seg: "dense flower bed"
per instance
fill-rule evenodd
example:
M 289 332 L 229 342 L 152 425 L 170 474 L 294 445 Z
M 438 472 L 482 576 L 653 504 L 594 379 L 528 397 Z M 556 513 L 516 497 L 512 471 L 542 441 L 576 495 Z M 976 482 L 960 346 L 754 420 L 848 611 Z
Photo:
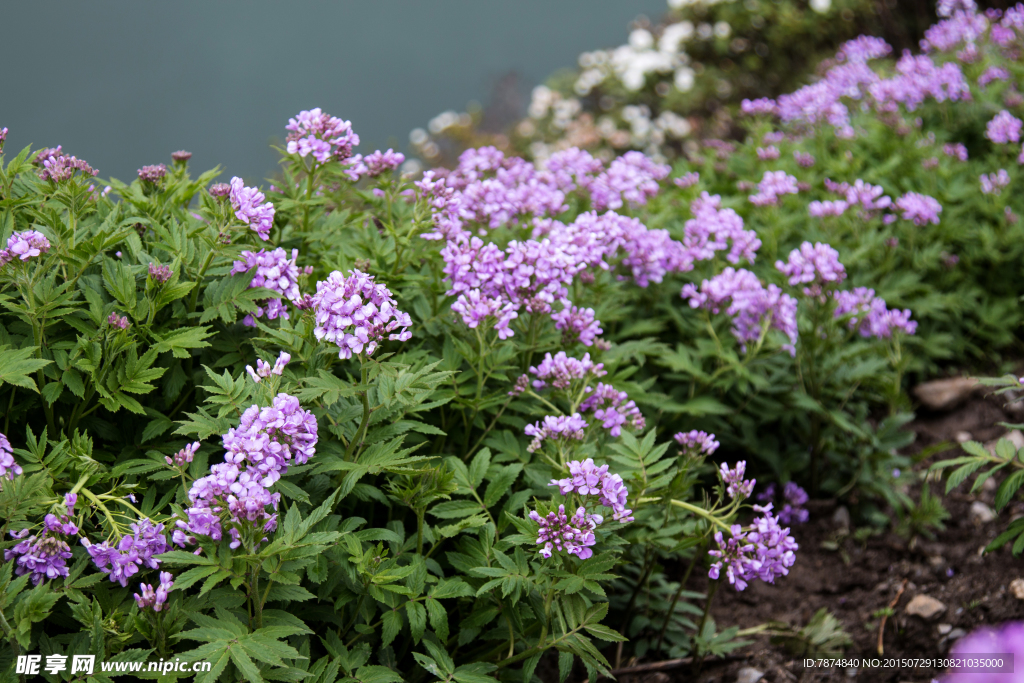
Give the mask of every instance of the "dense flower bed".
M 11 653 L 89 654 L 122 661 L 177 656 L 216 662 L 201 679 L 347 678 L 380 683 L 431 676 L 468 683 L 499 677 L 531 680 L 544 653 L 553 653 L 563 680 L 578 659 L 592 678 L 610 671 L 608 644 L 628 640 L 632 654 L 721 654 L 743 643 L 706 618 L 715 586 L 781 581 L 800 556 L 789 527 L 807 520 L 808 491 L 847 499 L 860 519 L 886 523 L 883 505 L 903 514 L 916 505 L 901 487 L 915 476 L 898 449 L 907 443 L 904 378 L 948 357 L 1012 344 L 1020 234 L 1012 188 L 1023 100 L 999 74 L 1017 71 L 1024 7 L 984 15 L 961 3 L 927 34 L 926 53 L 886 63 L 887 44 L 867 37 L 843 45 L 820 81 L 779 99 L 744 103 L 755 123 L 747 143 L 714 142 L 674 168 L 635 151 L 605 161 L 575 147 L 556 152 L 539 165 L 489 147 L 465 151 L 454 169 L 399 176 L 402 154 L 378 151 L 362 156 L 351 124 L 314 108 L 290 119 L 280 178 L 264 192 L 240 178 L 214 185 L 215 171 L 191 178 L 186 151 L 98 192 L 94 169 L 57 148 L 5 157 L 0 169 L 0 405 L 6 406 L 0 435 L 1 611 Z M 707 595 L 684 591 L 692 570 L 712 580 Z M 681 562 L 690 568 L 681 582 L 668 582 L 664 566 Z

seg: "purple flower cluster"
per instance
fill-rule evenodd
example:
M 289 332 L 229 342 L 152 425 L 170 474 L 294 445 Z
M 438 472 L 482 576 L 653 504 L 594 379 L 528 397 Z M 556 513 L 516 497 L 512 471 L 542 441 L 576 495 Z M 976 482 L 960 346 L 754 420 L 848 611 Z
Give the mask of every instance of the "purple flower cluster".
M 255 326 L 254 318 L 260 318 L 265 315 L 270 321 L 279 317 L 288 320 L 289 315 L 285 300 L 295 302 L 301 298 L 298 282 L 300 271 L 297 265 L 298 250 L 293 248 L 290 260 L 282 247 L 271 251 L 261 250 L 257 252 L 245 251 L 241 252 L 242 261 L 235 261 L 228 275 L 243 273 L 256 268 L 249 288 L 263 287 L 282 294 L 282 299 L 268 299 L 260 301 L 255 314 L 247 314 L 243 321 L 246 326 Z
M 570 518 L 566 514 L 564 505 L 559 505 L 557 513 L 553 511 L 542 517 L 536 510 L 529 512 L 529 517 L 539 524 L 537 544 L 543 546 L 538 552 L 547 559 L 555 552 L 565 552 L 570 555 L 575 555 L 584 561 L 593 555 L 592 547 L 596 544 L 594 529 L 603 522 L 603 516 L 594 514 L 587 514 L 585 507 L 579 507 L 574 515 Z
M 982 193 L 987 194 L 997 195 L 1001 194 L 1002 189 L 1006 187 L 1010 184 L 1010 178 L 1006 169 L 1001 169 L 991 174 L 983 174 L 979 177 Z
M 860 205 L 863 216 L 868 217 L 875 212 L 887 209 L 892 205 L 892 199 L 884 194 L 884 188 L 880 186 L 874 186 L 858 178 L 852 185 L 844 182 L 839 184 L 826 178 L 825 183 L 827 189 L 844 197 L 846 207 Z
M 315 445 L 318 439 L 316 417 L 310 412 L 303 410 L 297 398 L 281 392 L 274 398 L 270 407 L 251 406 L 242 414 L 238 428 L 231 428 L 223 437 L 226 463 L 246 467 L 245 473 L 256 476 L 262 485 L 268 487 L 280 479 L 292 461 L 298 464 L 305 464 L 315 453 Z
M 160 612 L 167 600 L 169 593 L 173 587 L 173 575 L 168 572 L 160 572 L 159 577 L 159 582 L 155 591 L 151 584 L 140 583 L 141 595 L 137 593 L 133 595 L 140 610 L 150 608 L 155 612 Z
M 895 203 L 895 207 L 902 212 L 902 219 L 913 221 L 915 225 L 921 226 L 928 223 L 939 224 L 939 215 L 942 211 L 942 207 L 937 200 L 929 196 L 913 192 L 909 192 L 899 198 Z
M 734 468 L 729 468 L 726 463 L 722 463 L 719 470 L 722 481 L 726 486 L 727 495 L 732 499 L 744 499 L 750 496 L 756 483 L 756 479 L 744 480 L 746 461 L 738 461 Z
M 246 370 L 254 382 L 258 384 L 264 378 L 269 378 L 271 375 L 282 376 L 284 367 L 291 361 L 291 354 L 282 351 L 273 366 L 261 359 L 257 359 L 257 369 L 254 371 L 252 367 L 247 365 Z
M 362 161 L 366 168 L 366 176 L 375 177 L 387 172 L 395 171 L 405 160 L 404 154 L 394 152 L 390 147 L 385 153 L 378 150 L 366 156 Z
M 125 316 L 120 316 L 115 312 L 113 312 L 108 316 L 107 323 L 113 327 L 116 327 L 125 331 L 130 326 L 129 319 Z
M 545 354 L 543 361 L 537 366 L 531 366 L 529 370 L 537 379 L 533 380 L 532 384 L 535 389 L 543 389 L 549 384 L 556 389 L 567 389 L 573 380 L 601 377 L 607 374 L 602 363 L 593 363 L 588 352 L 580 360 L 569 356 L 563 350 L 553 356 L 549 353 Z
M 685 189 L 695 186 L 699 182 L 700 178 L 699 173 L 695 171 L 686 173 L 683 175 L 674 179 L 673 183 L 678 187 Z
M 788 194 L 795 194 L 799 191 L 796 178 L 782 171 L 766 171 L 762 179 L 757 186 L 758 192 L 748 198 L 752 203 L 758 206 L 776 205 L 781 195 Z
M 242 179 L 234 176 L 230 183 L 229 195 L 236 217 L 258 234 L 261 239 L 265 241 L 269 239 L 269 232 L 273 225 L 275 210 L 273 204 L 266 200 L 265 195 L 255 188 L 245 187 Z
M 759 146 L 756 150 L 758 158 L 763 161 L 776 160 L 780 157 L 780 151 L 776 145 L 770 145 L 763 148 Z
M 961 161 L 968 161 L 968 149 L 961 143 L 948 143 L 943 145 L 943 153 L 949 156 L 954 157 Z
M 1006 144 L 1019 142 L 1021 138 L 1022 121 L 1005 110 L 998 113 L 995 117 L 988 122 L 986 129 L 986 137 L 997 144 Z
M 778 270 L 788 277 L 788 281 L 791 286 L 803 284 L 812 286 L 804 288 L 804 294 L 810 296 L 819 296 L 823 288 L 837 284 L 846 278 L 845 268 L 839 260 L 839 252 L 827 244 L 804 242 L 799 249 L 792 250 L 787 262 L 777 261 L 775 265 Z
M 41 232 L 34 230 L 25 230 L 11 235 L 7 241 L 7 248 L 0 251 L 0 268 L 16 259 L 24 261 L 48 252 L 51 246 L 48 240 Z
M 311 154 L 320 163 L 324 163 L 333 157 L 342 162 L 352 156 L 352 149 L 359 144 L 359 137 L 352 129 L 350 122 L 323 113 L 319 107 L 308 111 L 301 111 L 295 118 L 290 118 L 286 128 L 289 132 L 286 139 L 286 149 L 289 154 L 297 154 L 303 158 Z
M 750 271 L 728 267 L 709 280 L 704 280 L 699 287 L 689 283 L 683 287 L 681 295 L 694 308 L 702 307 L 716 314 L 722 310 L 733 319 L 732 331 L 745 353 L 748 343 L 758 340 L 762 334 L 762 328 L 766 321 L 770 328 L 781 330 L 789 339 L 789 343 L 783 347 L 794 355 L 798 333 L 796 316 L 797 301 L 774 285 L 763 286 L 759 279 Z
M 209 190 L 209 194 L 213 197 L 219 198 L 228 196 L 231 192 L 231 185 L 226 183 L 217 183 L 210 186 Z
M 0 149 L 2 149 L 6 140 L 7 135 L 9 131 L 7 127 L 2 127 L 4 128 L 0 128 Z
M 95 176 L 98 172 L 86 162 L 73 156 L 60 155 L 60 146 L 54 150 L 45 150 L 36 157 L 37 163 L 41 158 L 44 169 L 38 174 L 42 180 L 51 180 L 55 182 L 60 182 L 68 180 L 78 171 L 85 175 Z M 56 152 L 55 155 L 49 152 Z
M 848 323 L 850 328 L 858 330 L 862 337 L 890 338 L 895 330 L 912 335 L 916 330 L 917 322 L 910 320 L 911 312 L 907 309 L 902 310 L 888 309 L 884 300 L 876 296 L 873 289 L 858 287 L 851 291 L 841 291 L 833 293 L 836 304 L 834 314 L 836 318 L 851 316 Z
M 978 85 L 983 88 L 993 81 L 1000 80 L 1009 80 L 1011 76 L 1008 70 L 1002 67 L 996 66 L 991 66 L 984 71 L 978 78 Z
M 14 572 L 18 577 L 30 572 L 30 579 L 34 585 L 39 585 L 44 579 L 49 580 L 68 576 L 69 572 L 66 561 L 72 557 L 69 545 L 63 539 L 64 529 L 61 525 L 49 523 L 54 515 L 47 515 L 43 532 L 37 535 L 29 535 L 29 529 L 10 532 L 11 537 L 20 540 L 16 545 L 4 551 L 4 562 L 14 562 Z M 76 529 L 70 533 L 78 533 Z
M 783 489 L 783 505 L 778 516 L 782 524 L 805 523 L 809 520 L 809 513 L 803 506 L 808 502 L 809 497 L 805 490 L 792 481 L 786 483 Z M 758 494 L 757 501 L 771 503 L 776 497 L 776 487 L 774 483 L 768 485 L 762 493 Z
M 314 332 L 318 340 L 326 340 L 339 346 L 339 357 L 345 359 L 364 352 L 370 356 L 385 337 L 391 340 L 406 341 L 413 335 L 407 329 L 412 325 L 411 316 L 397 309 L 396 303 L 386 285 L 375 283 L 373 277 L 358 270 L 352 270 L 347 278 L 339 271 L 333 271 L 326 280 L 317 283 L 317 291 L 312 300 L 316 323 Z
M 692 270 L 695 262 L 713 259 L 716 253 L 728 249 L 726 260 L 734 265 L 743 260 L 753 263 L 761 243 L 755 231 L 744 229 L 744 221 L 733 209 L 721 208 L 721 197 L 702 192 L 700 197 L 694 200 L 690 207 L 693 218 L 686 221 L 684 228 L 683 249 L 678 270 L 687 271 Z
M 87 538 L 81 540 L 92 558 L 95 565 L 100 571 L 108 575 L 111 581 L 119 583 L 122 587 L 126 587 L 130 577 L 137 573 L 140 565 L 152 569 L 159 568 L 160 560 L 156 557 L 168 550 L 168 544 L 163 532 L 164 524 L 153 524 L 148 518 L 142 518 L 139 522 L 131 524 L 132 535 L 124 535 L 115 547 L 106 542 L 91 545 Z
M 192 157 L 192 153 L 184 150 L 180 150 L 172 153 L 171 155 L 172 161 L 180 163 L 184 163 L 188 161 Z
M 675 434 L 673 438 L 685 451 L 695 454 L 711 455 L 719 448 L 719 444 L 714 435 L 703 431 L 692 430 L 689 432 L 680 432 Z
M 709 550 L 709 555 L 718 559 L 712 564 L 708 576 L 713 579 L 719 579 L 723 566 L 728 580 L 738 591 L 743 591 L 751 580 L 758 579 L 770 583 L 779 575 L 786 575 L 795 562 L 795 554 L 799 546 L 789 534 L 789 529 L 780 527 L 778 518 L 771 514 L 772 504 L 764 506 L 754 506 L 755 511 L 763 515 L 755 519 L 750 529 L 745 531 L 740 525 L 733 525 L 730 530 L 730 538 L 725 539 L 721 531 L 716 532 L 714 536 L 718 549 Z
M 626 392 L 616 390 L 613 386 L 598 382 L 596 388 L 586 387 L 587 398 L 582 402 L 580 409 L 585 412 L 593 411 L 594 418 L 602 423 L 602 427 L 608 430 L 611 436 L 617 437 L 621 435 L 621 427 L 628 423 L 633 429 L 642 430 L 645 425 L 645 420 L 635 402 L 629 399 Z
M 150 263 L 148 269 L 149 276 L 156 284 L 163 284 L 172 277 L 172 271 L 168 266 L 162 265 L 158 266 L 154 263 Z
M 585 309 L 569 305 L 560 312 L 552 314 L 552 319 L 555 323 L 555 327 L 563 332 L 563 343 L 570 344 L 578 341 L 585 346 L 591 346 L 596 338 L 603 332 L 592 308 Z
M 613 160 L 606 172 L 595 177 L 589 187 L 592 204 L 596 210 L 617 209 L 625 205 L 642 206 L 659 191 L 659 181 L 667 178 L 671 170 L 669 166 L 656 163 L 640 152 L 630 151 Z
M 1008 655 L 1018 662 L 1024 658 L 1024 622 L 1008 622 L 995 627 L 982 627 L 956 641 L 949 653 L 949 658 L 983 658 L 987 655 L 1006 657 Z M 970 666 L 966 660 L 964 668 L 951 669 L 946 677 L 942 678 L 942 683 L 977 683 L 981 681 L 988 683 L 1017 683 L 1021 677 L 1012 665 L 1007 673 Z
M 22 474 L 23 470 L 16 462 L 13 457 L 13 450 L 9 441 L 5 435 L 0 432 L 0 479 L 6 478 L 13 481 L 15 477 Z
M 813 167 L 816 161 L 814 155 L 796 150 L 793 154 L 795 160 L 801 167 L 808 168 Z
M 841 200 L 828 200 L 824 201 L 811 201 L 808 205 L 808 212 L 813 217 L 838 216 L 844 214 L 849 205 L 847 201 Z
M 158 164 L 156 165 L 147 165 L 138 170 L 138 178 L 144 182 L 156 183 L 166 176 L 167 168 L 164 164 Z
M 198 450 L 201 443 L 197 441 L 187 445 L 173 456 L 165 456 L 165 460 L 168 465 L 178 468 L 183 468 L 192 462 L 195 454 Z
M 533 437 L 533 441 L 528 447 L 528 452 L 532 453 L 539 450 L 545 440 L 584 440 L 584 431 L 588 425 L 577 412 L 570 416 L 545 416 L 542 422 L 527 425 L 524 430 L 525 435 Z
M 607 465 L 597 466 L 590 457 L 583 461 L 570 461 L 567 465 L 570 477 L 560 479 L 552 479 L 548 486 L 558 486 L 561 495 L 568 495 L 574 492 L 583 497 L 594 495 L 598 497 L 598 503 L 613 510 L 612 519 L 624 523 L 633 521 L 632 510 L 627 508 L 628 490 L 619 474 L 609 474 Z

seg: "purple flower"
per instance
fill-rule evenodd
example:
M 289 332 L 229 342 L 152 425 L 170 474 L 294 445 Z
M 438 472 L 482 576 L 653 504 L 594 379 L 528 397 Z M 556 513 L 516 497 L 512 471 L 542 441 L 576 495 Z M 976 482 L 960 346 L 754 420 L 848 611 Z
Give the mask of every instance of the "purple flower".
M 122 587 L 126 587 L 129 579 L 138 572 L 140 565 L 154 570 L 159 568 L 160 560 L 155 557 L 168 549 L 167 540 L 163 534 L 164 524 L 153 524 L 148 518 L 142 518 L 136 523 L 131 524 L 132 535 L 124 535 L 115 547 L 106 542 L 99 544 L 92 544 L 86 539 L 81 539 L 97 568 L 110 577 L 111 582 L 120 583 Z
M 1022 121 L 1011 114 L 1007 110 L 1002 110 L 995 117 L 988 122 L 986 129 L 986 137 L 997 144 L 1006 144 L 1012 142 L 1019 142 L 1021 138 Z
M 12 234 L 8 239 L 6 249 L 0 251 L 0 268 L 17 258 L 24 261 L 48 252 L 51 246 L 48 240 L 42 233 L 35 230 L 27 230 Z
M 107 321 L 109 325 L 124 330 L 128 328 L 130 324 L 126 316 L 122 317 L 115 312 L 112 312 L 108 317 Z
M 780 522 L 784 524 L 801 523 L 806 523 L 809 518 L 809 512 L 802 507 L 808 502 L 809 497 L 805 490 L 794 482 L 791 481 L 786 483 L 783 491 L 784 503 L 779 515 Z
M 982 193 L 987 194 L 1000 195 L 1003 188 L 1007 187 L 1010 183 L 1010 178 L 1006 169 L 999 169 L 999 171 L 991 174 L 983 174 L 979 177 Z
M 394 152 L 390 147 L 385 153 L 377 150 L 364 158 L 363 161 L 367 169 L 366 174 L 373 177 L 395 170 L 406 160 L 403 154 Z
M 546 440 L 582 440 L 584 436 L 584 431 L 588 425 L 581 417 L 579 413 L 575 413 L 571 416 L 546 416 L 543 421 L 525 426 L 524 433 L 528 436 L 532 436 L 533 440 L 528 448 L 528 452 L 532 453 L 537 451 Z
M 891 53 L 892 49 L 882 38 L 863 35 L 845 43 L 839 50 L 836 56 L 838 60 L 854 63 L 862 63 L 887 56 Z
M 265 202 L 265 195 L 255 188 L 245 187 L 242 178 L 233 177 L 230 183 L 230 190 L 229 195 L 237 218 L 258 234 L 261 239 L 265 241 L 269 239 L 269 232 L 273 225 L 275 210 L 274 206 L 269 202 Z
M 621 427 L 628 423 L 633 429 L 642 430 L 645 425 L 645 420 L 634 401 L 629 400 L 626 392 L 616 390 L 613 386 L 598 382 L 596 388 L 587 387 L 583 390 L 588 395 L 579 408 L 584 412 L 592 411 L 595 419 L 602 422 L 602 427 L 608 430 L 611 436 L 617 437 L 621 435 Z
M 151 584 L 140 584 L 141 594 L 136 593 L 134 596 L 140 610 L 148 608 L 152 608 L 154 612 L 160 612 L 168 599 L 168 595 L 173 587 L 173 575 L 168 572 L 160 572 L 160 581 L 155 591 Z
M 763 115 L 772 116 L 778 114 L 778 106 L 775 101 L 768 98 L 762 98 L 754 100 L 744 99 L 741 103 L 741 112 L 748 115 Z
M 711 455 L 719 448 L 719 444 L 714 435 L 703 431 L 692 430 L 689 432 L 680 432 L 675 434 L 673 438 L 684 450 L 693 454 Z
M 67 156 L 59 154 L 60 148 L 53 150 L 44 150 L 36 157 L 36 161 L 42 160 L 43 169 L 39 175 L 42 180 L 51 180 L 55 182 L 60 182 L 68 180 L 78 171 L 85 175 L 95 176 L 98 172 L 86 162 L 73 156 Z
M 798 194 L 797 180 L 783 171 L 766 171 L 758 186 L 758 193 L 749 197 L 750 201 L 758 206 L 764 206 L 777 204 L 780 196 L 786 194 Z
M 166 176 L 167 168 L 164 164 L 159 164 L 155 165 L 147 165 L 138 170 L 138 176 L 141 181 L 155 184 L 157 183 Z
M 813 155 L 799 151 L 794 151 L 793 155 L 795 160 L 801 167 L 808 168 L 815 165 L 815 158 Z
M 200 441 L 187 445 L 173 456 L 165 456 L 165 460 L 168 465 L 178 468 L 183 468 L 192 462 L 195 454 L 198 450 L 200 446 Z
M 725 539 L 721 531 L 716 532 L 714 538 L 719 548 L 708 551 L 710 556 L 718 559 L 710 566 L 709 578 L 718 579 L 724 566 L 729 583 L 739 591 L 743 591 L 751 580 L 758 579 L 772 584 L 777 575 L 786 575 L 795 562 L 795 554 L 799 547 L 789 534 L 789 528 L 780 528 L 778 518 L 771 514 L 772 504 L 763 507 L 754 505 L 754 510 L 763 515 L 755 519 L 750 529 L 746 531 L 739 525 L 733 525 L 730 530 L 730 538 Z
M 184 150 L 180 150 L 172 153 L 171 157 L 174 162 L 185 163 L 192 157 L 192 153 Z
M 2 149 L 5 143 L 8 132 L 8 127 L 0 128 L 0 149 Z
M 780 157 L 780 150 L 774 145 L 770 145 L 763 148 L 759 146 L 756 150 L 758 158 L 763 161 L 776 160 Z
M 16 462 L 13 457 L 13 450 L 9 441 L 5 435 L 0 432 L 0 479 L 5 477 L 10 480 L 23 473 L 22 469 Z
M 567 389 L 573 380 L 603 376 L 607 374 L 602 363 L 595 364 L 591 361 L 589 353 L 585 353 L 581 360 L 568 356 L 563 350 L 553 356 L 549 353 L 545 354 L 543 361 L 537 366 L 531 366 L 529 370 L 537 379 L 533 380 L 532 384 L 535 389 L 542 389 L 549 384 L 557 389 Z
M 695 172 L 689 172 L 673 180 L 673 183 L 677 186 L 684 189 L 694 186 L 699 182 L 700 178 L 699 173 L 694 171 Z
M 290 131 L 286 139 L 287 143 L 286 147 L 288 154 L 297 154 L 302 157 L 312 154 L 318 163 L 324 163 L 333 157 L 342 162 L 352 156 L 352 149 L 360 143 L 359 136 L 352 131 L 351 123 L 323 113 L 319 107 L 308 111 L 301 111 L 295 118 L 290 118 L 286 129 Z
M 208 191 L 211 196 L 218 198 L 228 196 L 231 192 L 231 185 L 224 183 L 216 183 L 211 186 Z
M 685 271 L 692 270 L 694 262 L 709 260 L 715 257 L 715 253 L 729 249 L 725 259 L 734 265 L 744 260 L 752 263 L 761 244 L 756 232 L 744 229 L 744 221 L 733 209 L 721 208 L 721 197 L 702 192 L 700 196 L 692 202 L 690 207 L 693 218 L 685 222 L 683 243 L 684 251 L 678 269 Z
M 849 205 L 846 201 L 840 200 L 833 201 L 829 200 L 826 201 L 813 201 L 808 204 L 808 212 L 813 217 L 836 216 L 842 215 L 845 212 Z
M 291 355 L 286 352 L 280 352 L 279 356 L 273 366 L 261 359 L 257 359 L 257 370 L 254 371 L 251 366 L 246 366 L 246 370 L 255 383 L 259 383 L 262 379 L 273 375 L 282 376 L 284 367 L 291 361 Z
M 699 288 L 692 284 L 684 285 L 680 296 L 688 300 L 692 308 L 702 307 L 716 314 L 724 307 L 726 314 L 733 318 L 732 331 L 745 353 L 748 343 L 758 340 L 762 334 L 762 326 L 766 323 L 772 328 L 782 331 L 789 339 L 789 344 L 782 346 L 793 355 L 798 334 L 796 317 L 797 303 L 794 298 L 784 293 L 775 285 L 764 287 L 756 276 L 750 271 L 728 267 L 710 280 L 704 280 Z
M 245 317 L 242 322 L 247 326 L 255 326 L 254 318 L 266 317 L 271 320 L 281 317 L 286 320 L 290 317 L 284 300 L 297 301 L 301 296 L 298 284 L 300 273 L 296 263 L 299 251 L 293 248 L 290 260 L 282 247 L 271 251 L 262 250 L 258 252 L 244 251 L 240 254 L 244 260 L 234 262 L 229 275 L 241 273 L 257 268 L 248 288 L 264 287 L 282 294 L 282 299 L 268 299 L 259 301 L 256 312 Z
M 537 544 L 543 546 L 539 552 L 543 557 L 548 558 L 555 552 L 565 552 L 585 560 L 593 555 L 592 547 L 596 544 L 594 529 L 604 521 L 600 515 L 587 514 L 585 507 L 579 507 L 573 517 L 569 518 L 566 514 L 564 505 L 559 505 L 557 513 L 552 511 L 543 517 L 533 510 L 528 516 L 539 524 Z
M 907 310 L 888 310 L 884 300 L 876 296 L 873 289 L 858 287 L 851 291 L 838 291 L 833 294 L 836 304 L 834 315 L 838 319 L 849 315 L 848 324 L 850 328 L 858 330 L 862 337 L 889 338 L 897 330 L 907 334 L 915 334 L 917 322 L 910 320 L 911 312 Z
M 955 157 L 961 161 L 967 161 L 968 157 L 968 152 L 965 146 L 960 143 L 948 143 L 943 145 L 943 152 L 948 156 Z
M 1011 74 L 1005 68 L 997 66 L 990 66 L 978 78 L 978 85 L 983 88 L 995 80 L 1009 80 Z
M 1024 622 L 1009 622 L 996 627 L 983 627 L 956 641 L 950 650 L 949 657 L 954 658 L 960 657 L 983 658 L 987 655 L 1009 655 L 1016 663 L 1024 659 Z M 971 666 L 951 670 L 942 683 L 975 683 L 982 680 L 988 683 L 1016 683 L 1020 677 L 1014 670 L 1015 663 L 1005 674 Z
M 646 204 L 649 198 L 657 194 L 660 188 L 658 183 L 669 175 L 671 166 L 656 163 L 640 152 L 630 151 L 613 160 L 606 171 L 595 178 L 590 187 L 592 205 L 599 210 L 620 208 L 625 205 L 638 206 Z
M 584 309 L 568 305 L 560 312 L 552 314 L 552 318 L 556 323 L 555 327 L 563 332 L 563 343 L 568 344 L 578 341 L 585 346 L 591 346 L 596 338 L 603 332 L 592 308 Z
M 936 11 L 939 17 L 950 17 L 956 12 L 963 11 L 961 12 L 973 13 L 977 11 L 977 6 L 974 0 L 938 0 Z
M 896 208 L 901 211 L 903 219 L 912 221 L 919 226 L 929 223 L 939 224 L 939 215 L 942 211 L 942 207 L 937 200 L 929 196 L 913 192 L 909 192 L 898 199 L 895 204 Z
M 727 487 L 727 494 L 732 500 L 738 498 L 742 499 L 750 496 L 756 483 L 754 479 L 748 480 L 744 480 L 746 461 L 738 461 L 734 468 L 729 468 L 726 463 L 722 463 L 719 470 L 722 481 Z
M 172 277 L 172 271 L 168 266 L 162 265 L 158 266 L 150 262 L 148 270 L 150 278 L 155 282 L 159 284 L 164 283 Z
M 562 479 L 552 479 L 548 486 L 557 486 L 562 495 L 574 493 L 584 497 L 597 495 L 599 504 L 612 509 L 613 513 L 612 518 L 623 523 L 633 521 L 632 510 L 626 508 L 628 491 L 620 475 L 608 473 L 608 465 L 597 466 L 590 457 L 583 461 L 574 460 L 568 463 L 569 477 Z
M 29 529 L 10 532 L 11 537 L 21 540 L 16 545 L 4 551 L 4 562 L 14 562 L 14 574 L 19 576 L 29 573 L 31 582 L 37 586 L 44 580 L 51 580 L 61 577 L 67 577 L 69 573 L 66 561 L 72 557 L 70 547 L 61 537 L 63 530 L 60 525 L 46 525 L 42 533 L 37 535 L 29 535 Z
M 274 398 L 271 406 L 261 408 L 254 404 L 242 414 L 238 428 L 231 428 L 223 437 L 223 445 L 226 451 L 225 462 L 246 467 L 245 473 L 257 473 L 262 486 L 271 486 L 286 472 L 290 463 L 304 464 L 314 455 L 318 429 L 315 416 L 310 412 L 303 410 L 297 398 L 281 392 Z
M 358 270 L 351 270 L 348 279 L 339 271 L 332 272 L 325 281 L 317 282 L 317 291 L 313 298 L 316 325 L 314 332 L 318 340 L 324 340 L 335 343 L 339 348 L 339 357 L 346 360 L 365 351 L 370 356 L 385 337 L 391 340 L 406 341 L 413 335 L 407 329 L 413 324 L 409 315 L 397 309 L 397 305 L 386 285 L 375 283 L 373 277 Z
M 778 270 L 788 277 L 788 281 L 791 286 L 802 284 L 814 284 L 804 290 L 805 295 L 816 296 L 820 294 L 823 287 L 837 284 L 846 278 L 845 268 L 839 261 L 839 252 L 827 244 L 804 242 L 799 249 L 792 250 L 787 262 L 777 261 L 775 265 Z

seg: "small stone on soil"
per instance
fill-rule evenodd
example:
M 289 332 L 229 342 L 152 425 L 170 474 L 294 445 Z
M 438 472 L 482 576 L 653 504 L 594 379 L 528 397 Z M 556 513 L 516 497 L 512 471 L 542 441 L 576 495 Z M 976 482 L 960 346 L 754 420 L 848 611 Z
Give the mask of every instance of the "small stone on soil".
M 963 629 L 957 628 L 950 632 L 947 637 L 949 641 L 953 641 L 967 635 L 967 632 Z
M 762 679 L 764 675 L 764 673 L 752 667 L 742 667 L 737 674 L 736 683 L 756 683 Z
M 1024 579 L 1020 578 L 1015 578 L 1009 585 L 1009 589 L 1013 596 L 1019 600 L 1024 600 Z
M 942 411 L 951 409 L 964 400 L 979 386 L 978 380 L 974 378 L 959 377 L 924 382 L 913 389 L 914 395 L 927 407 L 933 410 Z
M 832 517 L 833 525 L 839 528 L 849 530 L 851 522 L 850 514 L 848 510 L 845 506 L 840 506 L 835 511 Z
M 973 439 L 973 435 L 969 432 L 965 431 L 960 431 L 955 434 L 954 438 L 957 442 L 962 444 Z
M 996 517 L 996 513 L 984 503 L 980 501 L 976 501 L 971 504 L 969 512 L 969 518 L 976 524 L 984 524 L 993 521 Z
M 949 624 L 940 624 L 937 626 L 937 630 L 940 635 L 946 635 L 950 633 L 953 627 Z
M 907 614 L 912 615 L 919 616 L 924 619 L 929 620 L 937 616 L 946 610 L 946 605 L 940 601 L 927 595 L 917 595 L 910 601 L 905 610 Z

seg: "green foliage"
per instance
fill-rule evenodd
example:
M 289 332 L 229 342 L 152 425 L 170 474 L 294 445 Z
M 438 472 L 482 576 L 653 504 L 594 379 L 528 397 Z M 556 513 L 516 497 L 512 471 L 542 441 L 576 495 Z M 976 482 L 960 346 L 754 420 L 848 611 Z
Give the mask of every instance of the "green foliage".
M 806 625 L 798 629 L 782 622 L 770 622 L 768 626 L 773 641 L 783 646 L 794 656 L 807 657 L 823 657 L 840 656 L 848 648 L 853 645 L 853 640 L 844 630 L 840 621 L 825 608 L 820 608 Z

